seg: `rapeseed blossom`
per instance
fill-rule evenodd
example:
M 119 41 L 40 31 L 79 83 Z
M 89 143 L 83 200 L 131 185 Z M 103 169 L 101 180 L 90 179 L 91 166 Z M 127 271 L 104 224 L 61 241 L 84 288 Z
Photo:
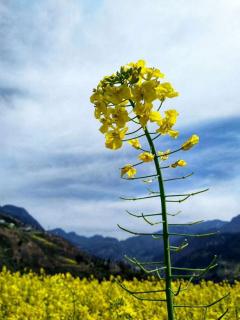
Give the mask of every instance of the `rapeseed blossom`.
M 172 127 L 176 121 L 177 114 L 176 110 L 171 110 L 165 111 L 166 116 L 163 119 L 159 112 L 154 111 L 154 100 L 163 101 L 167 98 L 173 98 L 179 95 L 169 82 L 162 82 L 163 75 L 160 70 L 147 67 L 145 61 L 141 60 L 135 63 L 130 63 L 120 68 L 120 71 L 113 74 L 102 79 L 93 93 L 90 100 L 95 106 L 95 118 L 99 120 L 101 124 L 100 131 L 105 135 L 106 143 L 106 147 L 115 150 L 123 147 L 118 138 L 114 139 L 111 137 L 119 135 L 119 130 L 123 129 L 125 134 L 128 130 L 127 123 L 133 120 L 130 116 L 129 108 L 133 103 L 135 106 L 132 111 L 144 128 L 150 120 L 157 123 L 159 132 L 175 137 L 176 133 L 172 132 Z M 123 139 L 124 135 L 120 138 Z
M 144 162 L 149 162 L 153 161 L 154 157 L 154 155 L 149 152 L 145 152 L 141 153 L 138 157 L 138 159 Z
M 183 143 L 181 148 L 183 149 L 181 150 L 186 150 L 184 151 L 188 150 L 193 147 L 193 146 L 199 142 L 199 137 L 196 135 L 192 135 L 187 141 Z
M 186 161 L 181 159 L 182 160 L 178 160 L 174 163 L 170 165 L 172 166 L 170 167 L 175 168 L 178 166 L 182 167 L 187 165 L 187 162 Z
M 131 139 L 133 140 L 129 140 L 128 143 L 133 147 L 136 149 L 140 149 L 141 147 L 141 145 L 138 139 Z
M 173 87 L 171 83 L 163 80 L 164 74 L 158 69 L 147 67 L 144 60 L 140 60 L 121 67 L 119 71 L 102 79 L 93 93 L 90 100 L 95 106 L 95 116 L 101 124 L 99 131 L 105 135 L 105 147 L 115 150 L 120 149 L 126 141 L 134 148 L 143 152 L 137 155 L 138 161 L 128 164 L 121 168 L 121 177 L 128 176 L 124 179 L 135 180 L 140 179 L 144 182 L 150 183 L 158 182 L 158 191 L 148 189 L 149 193 L 143 196 L 120 197 L 124 200 L 135 201 L 159 197 L 161 204 L 161 211 L 157 213 L 151 213 L 138 215 L 127 212 L 133 216 L 143 219 L 152 226 L 159 223 L 151 222 L 146 217 L 160 216 L 162 227 L 161 237 L 164 250 L 163 267 L 154 269 L 145 269 L 146 262 L 139 262 L 136 258 L 128 260 L 148 274 L 157 274 L 158 278 L 163 280 L 161 272 L 164 268 L 163 276 L 166 281 L 163 290 L 132 290 L 122 286 L 126 291 L 143 302 L 146 300 L 166 302 L 164 313 L 156 312 L 157 317 L 164 320 L 187 319 L 185 314 L 175 315 L 176 308 L 181 307 L 176 302 L 178 294 L 183 291 L 179 283 L 178 291 L 174 291 L 173 277 L 174 269 L 186 271 L 195 271 L 192 269 L 179 267 L 179 268 L 172 267 L 171 258 L 172 251 L 177 251 L 186 248 L 185 244 L 175 247 L 170 245 L 172 234 L 168 233 L 168 213 L 167 202 L 183 202 L 191 196 L 207 191 L 206 189 L 193 193 L 173 194 L 169 195 L 165 193 L 165 181 L 170 181 L 182 179 L 192 175 L 183 176 L 165 179 L 162 170 L 186 166 L 187 162 L 183 159 L 168 161 L 169 157 L 177 152 L 186 151 L 190 149 L 199 142 L 199 137 L 195 134 L 181 145 L 176 146 L 174 150 L 158 151 L 165 147 L 167 139 L 162 139 L 161 135 L 175 139 L 179 138 L 179 132 L 175 127 L 179 115 L 178 111 L 172 108 L 162 111 L 164 100 L 178 97 L 178 93 Z M 131 234 L 151 236 L 155 238 L 156 234 L 137 232 L 119 225 L 119 228 Z M 148 173 L 147 168 L 143 168 L 142 172 L 135 177 L 137 173 L 136 167 L 141 168 L 148 162 L 154 162 Z M 122 314 L 124 319 L 141 319 L 132 312 L 130 317 Z M 190 310 L 189 315 L 198 320 L 197 312 Z M 221 319 L 214 312 L 208 319 Z M 191 278 L 196 276 L 194 272 L 183 276 Z M 159 297 L 151 296 L 152 292 L 159 293 Z M 155 319 L 154 316 L 147 315 L 145 319 Z M 175 200 L 166 200 L 167 197 L 173 197 Z M 182 236 L 182 234 L 176 233 L 172 235 Z M 151 261 L 147 263 L 148 267 L 152 265 Z M 202 307 L 198 310 L 205 308 L 201 302 Z M 144 297 L 139 297 L 140 292 Z M 199 295 L 199 300 L 202 300 L 200 296 L 202 291 Z M 151 297 L 145 297 L 146 293 Z M 161 286 L 162 282 L 156 285 Z M 167 162 L 162 164 L 162 160 Z
M 158 155 L 162 161 L 164 161 L 168 159 L 171 151 L 170 149 L 166 150 L 165 152 L 161 151 L 158 152 Z
M 167 320 L 165 305 L 154 302 L 148 302 L 140 303 L 130 295 L 122 290 L 115 282 L 115 277 L 108 280 L 104 280 L 100 282 L 96 279 L 80 279 L 69 274 L 57 274 L 52 276 L 44 274 L 38 275 L 30 272 L 29 274 L 12 273 L 4 269 L 0 274 L 0 319 L 21 320 L 25 319 L 38 320 L 44 320 L 48 319 L 57 320 L 79 319 L 90 320 L 117 320 L 130 319 L 145 320 L 149 319 L 158 320 L 158 319 Z M 222 312 L 229 307 L 229 313 L 225 318 L 231 320 L 238 320 L 240 309 L 240 282 L 236 282 L 232 285 L 225 281 L 219 284 L 214 283 L 210 281 L 203 281 L 199 284 L 188 284 L 189 291 L 191 295 L 185 291 L 180 295 L 176 297 L 176 304 L 189 304 L 187 303 L 200 304 L 209 303 L 227 292 L 231 293 L 230 298 L 222 300 L 220 304 L 215 305 L 208 310 L 207 315 L 207 319 L 217 319 Z M 131 281 L 123 280 L 125 286 L 132 290 L 144 291 L 147 290 L 155 290 L 157 285 L 161 290 L 164 286 L 164 281 L 159 282 L 153 277 L 143 281 L 135 279 Z M 178 308 L 176 311 L 177 319 L 186 319 L 203 320 L 203 310 L 197 309 L 192 309 L 190 318 L 189 315 L 189 310 L 185 308 Z M 180 280 L 173 282 L 173 289 L 178 288 Z M 185 287 L 188 283 L 183 281 L 181 287 Z
M 122 145 L 122 140 L 124 137 L 127 130 L 127 128 L 121 129 L 117 128 L 116 130 L 109 130 L 106 134 L 106 147 L 110 148 L 111 149 L 117 149 L 121 147 Z
M 155 126 L 152 133 L 158 135 L 167 135 L 175 139 L 179 137 L 179 131 L 174 129 L 179 113 L 174 109 L 169 109 L 162 112 L 161 110 L 162 104 L 165 100 L 174 98 L 179 95 L 170 82 L 163 80 L 165 76 L 159 69 L 148 67 L 143 59 L 138 61 L 129 63 L 121 67 L 119 71 L 109 76 L 104 77 L 93 91 L 90 100 L 94 105 L 95 109 L 94 113 L 95 117 L 101 124 L 99 130 L 105 137 L 105 147 L 114 150 L 120 149 L 126 140 L 133 148 L 145 151 L 138 156 L 138 159 L 143 162 L 152 162 L 155 156 L 150 152 L 142 149 L 142 144 L 138 138 L 131 135 L 134 132 L 138 132 L 141 128 L 144 132 L 148 125 Z M 198 135 L 192 135 L 192 137 L 182 144 L 180 150 L 187 151 L 200 141 Z M 127 175 L 129 178 L 133 178 L 137 172 L 135 165 L 127 164 L 121 170 L 121 176 Z M 158 158 L 163 161 L 168 160 L 170 149 L 165 152 L 158 151 Z M 185 160 L 179 160 L 170 165 L 170 167 L 182 167 L 186 165 Z M 132 130 L 132 126 L 141 126 L 136 130 Z M 127 138 L 130 134 L 132 138 Z
M 130 178 L 134 177 L 137 171 L 131 164 L 128 164 L 124 166 L 121 170 L 121 174 L 122 178 L 126 173 L 129 178 Z

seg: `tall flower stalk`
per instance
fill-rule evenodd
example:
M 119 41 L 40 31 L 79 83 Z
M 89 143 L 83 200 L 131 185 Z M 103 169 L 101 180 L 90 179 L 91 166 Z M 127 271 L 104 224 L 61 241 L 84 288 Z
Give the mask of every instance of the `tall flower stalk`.
M 181 224 L 173 224 L 168 222 L 168 217 L 176 214 L 168 213 L 167 202 L 181 203 L 190 197 L 209 190 L 205 189 L 190 193 L 170 194 L 165 194 L 165 183 L 188 178 L 193 173 L 183 176 L 164 179 L 161 171 L 167 169 L 173 170 L 177 167 L 183 167 L 187 165 L 186 160 L 178 159 L 165 165 L 170 156 L 179 152 L 189 150 L 200 141 L 196 133 L 174 150 L 159 151 L 159 139 L 163 136 L 168 136 L 173 139 L 177 139 L 180 133 L 174 129 L 179 113 L 174 109 L 164 110 L 164 117 L 161 111 L 164 101 L 177 97 L 178 93 L 169 82 L 163 81 L 164 75 L 159 69 L 147 67 L 145 61 L 140 60 L 135 63 L 130 63 L 121 67 L 119 71 L 102 79 L 90 98 L 95 107 L 95 116 L 101 123 L 99 131 L 105 135 L 105 147 L 115 150 L 121 148 L 125 142 L 130 144 L 133 148 L 141 152 L 138 156 L 138 162 L 124 165 L 121 169 L 121 178 L 128 180 L 141 180 L 145 183 L 157 183 L 157 191 L 150 190 L 146 196 L 136 197 L 121 197 L 125 200 L 134 201 L 156 198 L 160 198 L 161 212 L 155 213 L 145 213 L 137 214 L 126 211 L 131 215 L 137 218 L 141 218 L 151 226 L 162 224 L 162 233 L 155 233 L 137 232 L 121 226 L 119 228 L 131 234 L 138 235 L 150 236 L 157 240 L 163 240 L 163 262 L 141 262 L 134 258 L 125 257 L 133 264 L 147 273 L 158 277 L 159 281 L 165 279 L 165 290 L 143 291 L 145 292 L 132 291 L 120 284 L 124 289 L 138 299 L 143 300 L 165 302 L 169 320 L 176 319 L 174 310 L 181 307 L 190 308 L 204 308 L 204 319 L 206 319 L 208 308 L 222 300 L 224 296 L 208 305 L 178 305 L 173 301 L 179 293 L 187 289 L 188 285 L 183 289 L 181 283 L 176 291 L 173 290 L 172 281 L 177 278 L 183 278 L 190 282 L 196 277 L 200 277 L 208 271 L 216 266 L 216 256 L 206 268 L 197 269 L 171 266 L 171 252 L 178 252 L 184 249 L 188 244 L 186 239 L 180 244 L 172 246 L 171 241 L 173 237 L 203 237 L 213 235 L 213 233 L 206 233 L 200 234 L 171 232 L 171 226 L 189 226 L 203 222 L 199 221 Z M 142 165 L 150 162 L 154 163 L 155 172 L 138 174 L 138 168 Z M 151 220 L 158 216 L 162 219 L 159 223 Z M 218 319 L 222 318 L 227 312 L 226 310 Z M 145 294 L 150 294 L 151 298 L 147 298 Z M 157 297 L 152 297 L 154 293 Z
M 164 256 L 164 264 L 166 267 L 166 273 L 165 275 L 166 279 L 166 283 L 165 287 L 167 307 L 168 314 L 169 320 L 174 320 L 173 303 L 173 299 L 171 281 L 171 263 L 170 246 L 169 235 L 168 224 L 167 213 L 165 193 L 163 180 L 159 163 L 156 151 L 153 141 L 146 127 L 145 132 L 151 151 L 154 156 L 154 160 L 157 178 L 158 180 L 159 190 L 160 194 L 161 206 L 163 234 Z

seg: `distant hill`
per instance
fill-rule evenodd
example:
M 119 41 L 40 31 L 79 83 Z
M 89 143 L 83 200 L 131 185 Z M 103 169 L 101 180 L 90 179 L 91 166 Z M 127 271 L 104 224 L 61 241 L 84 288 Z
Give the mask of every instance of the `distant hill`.
M 126 278 L 131 278 L 140 274 L 123 263 L 117 263 L 94 257 L 73 245 L 63 238 L 30 227 L 17 219 L 10 216 L 5 213 L 0 213 L 0 269 L 4 266 L 13 271 L 18 271 L 31 270 L 39 273 L 42 267 L 48 274 L 63 273 L 69 272 L 75 276 L 84 277 L 88 277 L 92 275 L 99 279 L 108 278 L 111 274 L 116 275 L 120 275 Z
M 203 239 L 194 239 L 186 250 L 183 250 L 176 261 L 175 266 L 198 268 L 205 268 L 212 260 L 214 255 L 217 255 L 217 267 L 207 273 L 203 278 L 218 281 L 225 279 L 227 279 L 231 281 L 236 280 L 240 280 L 240 232 L 238 233 L 221 233 L 215 237 L 211 237 Z M 157 255 L 154 259 L 158 259 Z
M 217 258 L 218 267 L 207 273 L 204 278 L 219 281 L 225 279 L 231 280 L 240 279 L 240 214 L 229 222 L 218 220 L 213 220 L 190 226 L 171 226 L 170 232 L 186 233 L 190 232 L 196 234 L 202 233 L 217 232 L 216 234 L 208 237 L 199 238 L 189 237 L 172 237 L 171 245 L 180 245 L 186 238 L 189 244 L 184 250 L 172 254 L 172 262 L 174 266 L 181 267 L 203 268 L 207 267 L 216 254 Z M 106 238 L 101 236 L 87 237 L 80 236 L 75 233 L 68 233 L 60 229 L 50 231 L 53 233 L 57 233 L 70 241 L 79 247 L 97 256 L 106 257 L 116 260 L 121 260 L 125 254 L 131 257 L 135 257 L 142 261 L 163 261 L 163 245 L 161 240 L 155 240 L 150 237 L 140 236 L 131 237 L 125 240 L 120 241 L 114 238 Z
M 44 229 L 39 223 L 36 219 L 35 219 L 23 208 L 12 205 L 5 205 L 1 207 L 0 208 L 0 213 L 4 213 L 11 216 L 12 217 L 17 219 L 26 225 L 31 227 L 35 229 L 40 231 L 44 231 Z
M 79 235 L 75 232 L 71 232 L 67 233 L 62 228 L 57 228 L 52 230 L 48 231 L 50 233 L 61 237 L 67 240 L 79 248 L 91 254 L 104 259 L 109 259 L 115 261 L 122 260 L 122 256 L 123 252 L 119 240 L 115 238 L 109 237 L 105 237 L 98 235 L 91 237 L 87 237 Z
M 229 223 L 223 225 L 220 230 L 222 234 L 223 233 L 240 233 L 240 215 L 237 216 L 233 218 L 232 219 Z
M 163 259 L 163 246 L 162 239 L 157 240 L 147 236 L 134 236 L 124 240 L 98 235 L 91 237 L 81 236 L 74 232 L 67 232 L 59 228 L 46 232 L 38 222 L 24 209 L 9 205 L 0 207 L 0 266 L 4 264 L 13 269 L 21 270 L 26 267 L 36 271 L 41 267 L 45 268 L 49 273 L 62 272 L 68 271 L 74 274 L 82 276 L 92 274 L 99 278 L 106 277 L 110 274 L 120 274 L 130 277 L 137 273 L 132 269 L 122 262 L 125 254 L 143 261 L 158 261 Z M 194 234 L 216 232 L 213 236 L 201 238 L 183 236 L 172 237 L 171 245 L 177 246 L 187 239 L 189 245 L 183 250 L 172 254 L 172 262 L 174 266 L 197 267 L 207 267 L 214 255 L 218 255 L 218 268 L 208 273 L 207 278 L 217 280 L 227 279 L 231 280 L 240 278 L 240 214 L 229 222 L 218 220 L 212 220 L 190 226 L 170 226 L 170 233 L 190 233 Z
M 58 228 L 49 231 L 50 233 L 61 236 L 69 241 L 73 244 L 91 254 L 106 259 L 110 259 L 116 261 L 122 260 L 124 255 L 133 256 L 143 261 L 148 261 L 153 260 L 157 252 L 162 253 L 163 249 L 162 241 L 158 241 L 149 236 L 136 236 L 120 241 L 114 238 L 99 236 L 87 237 L 81 236 L 73 232 L 68 233 L 63 230 Z M 170 232 L 187 233 L 187 232 L 196 233 L 213 232 L 217 231 L 228 223 L 220 220 L 213 220 L 190 226 L 174 226 L 170 227 Z M 173 241 L 172 245 L 177 245 L 182 241 L 182 237 L 176 237 Z

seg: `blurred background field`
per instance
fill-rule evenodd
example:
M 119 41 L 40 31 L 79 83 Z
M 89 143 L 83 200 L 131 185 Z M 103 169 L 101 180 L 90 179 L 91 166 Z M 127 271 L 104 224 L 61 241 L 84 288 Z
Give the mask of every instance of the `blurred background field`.
M 128 319 L 147 320 L 151 319 L 156 320 L 167 320 L 165 304 L 159 302 L 139 301 L 123 290 L 115 281 L 114 276 L 109 280 L 104 280 L 100 282 L 94 278 L 87 280 L 72 277 L 69 273 L 64 275 L 60 274 L 52 276 L 48 276 L 43 273 L 39 275 L 32 273 L 21 275 L 18 273 L 11 273 L 4 269 L 0 275 L 0 318 L 14 320 L 26 319 L 31 320 L 45 320 L 49 319 L 62 320 L 78 319 L 91 320 L 107 320 Z M 188 291 L 185 291 L 175 299 L 175 304 L 208 304 L 219 298 L 230 291 L 230 296 L 226 298 L 219 303 L 208 309 L 206 316 L 206 320 L 216 320 L 229 307 L 229 312 L 223 319 L 236 320 L 240 319 L 240 282 L 236 282 L 231 286 L 228 282 L 223 282 L 218 284 L 203 281 L 197 285 L 191 284 Z M 163 283 L 161 284 L 152 279 L 141 281 L 134 279 L 131 281 L 123 281 L 124 285 L 131 290 L 154 290 L 163 288 Z M 176 308 L 176 319 L 183 320 L 200 320 L 204 319 L 202 309 L 198 309 Z M 177 288 L 177 281 L 174 285 L 175 289 Z M 157 298 L 162 298 L 159 294 Z

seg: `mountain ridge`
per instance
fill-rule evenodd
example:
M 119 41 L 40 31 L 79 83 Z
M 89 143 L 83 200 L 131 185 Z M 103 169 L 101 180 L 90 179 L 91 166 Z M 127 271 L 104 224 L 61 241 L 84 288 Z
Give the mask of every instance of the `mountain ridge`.
M 95 257 L 71 244 L 71 243 L 63 238 L 57 236 L 34 228 L 13 217 L 0 209 L 0 269 L 5 265 L 8 270 L 24 272 L 28 270 L 33 272 L 40 273 L 42 269 L 48 274 L 63 273 L 70 272 L 73 276 L 82 277 L 91 277 L 92 275 L 99 280 L 110 277 L 111 274 L 115 275 L 119 275 L 129 279 L 140 276 L 140 272 L 131 268 L 127 265 L 123 263 L 118 263 Z
M 210 237 L 200 237 L 180 236 L 172 237 L 171 246 L 180 246 L 184 242 L 189 244 L 184 250 L 180 250 L 176 254 L 172 252 L 172 262 L 174 266 L 205 267 L 210 263 L 214 255 L 218 255 L 218 269 L 210 272 L 206 279 L 221 280 L 225 278 L 231 280 L 240 279 L 240 250 L 238 244 L 240 241 L 240 215 L 237 215 L 228 222 L 217 219 L 206 221 L 200 224 L 196 224 L 191 226 L 170 226 L 170 232 L 175 233 L 186 233 L 191 232 L 191 234 L 208 233 L 216 233 Z M 64 239 L 77 249 L 88 254 L 92 257 L 93 255 L 97 259 L 101 259 L 115 264 L 122 263 L 124 256 L 134 257 L 142 261 L 161 261 L 163 258 L 163 242 L 150 237 L 140 236 L 130 237 L 124 240 L 119 240 L 113 237 L 105 237 L 101 235 L 96 235 L 89 237 L 79 235 L 75 232 L 66 232 L 60 228 L 52 229 L 44 232 L 48 237 L 55 236 Z M 32 226 L 29 231 L 33 232 L 32 227 L 35 231 L 40 232 Z M 1 216 L 0 214 L 0 231 L 1 229 Z M 7 216 L 5 211 L 3 218 Z
M 13 217 L 14 218 L 16 218 L 26 225 L 27 225 L 34 228 L 35 229 L 40 231 L 44 231 L 44 229 L 36 219 L 31 215 L 29 213 L 27 210 L 21 207 L 18 207 L 13 205 L 7 204 L 8 205 L 0 206 L 0 212 L 4 213 Z
M 119 240 L 115 238 L 109 237 L 104 237 L 100 235 L 96 236 L 89 237 L 81 236 L 74 232 L 66 232 L 60 228 L 55 229 L 47 231 L 58 235 L 67 239 L 72 243 L 82 249 L 92 254 L 94 254 L 102 258 L 109 259 L 116 261 L 122 260 L 125 253 L 129 256 L 133 255 L 137 258 L 143 260 L 152 260 L 155 251 L 163 250 L 163 245 L 150 237 L 140 236 L 136 236 L 130 237 L 124 240 Z M 206 221 L 200 224 L 189 226 L 172 226 L 169 228 L 170 232 L 175 233 L 185 233 L 189 232 L 193 233 L 212 232 L 216 232 L 229 222 L 218 220 L 220 219 L 213 219 L 215 220 Z M 176 239 L 172 245 L 177 245 L 182 241 Z

